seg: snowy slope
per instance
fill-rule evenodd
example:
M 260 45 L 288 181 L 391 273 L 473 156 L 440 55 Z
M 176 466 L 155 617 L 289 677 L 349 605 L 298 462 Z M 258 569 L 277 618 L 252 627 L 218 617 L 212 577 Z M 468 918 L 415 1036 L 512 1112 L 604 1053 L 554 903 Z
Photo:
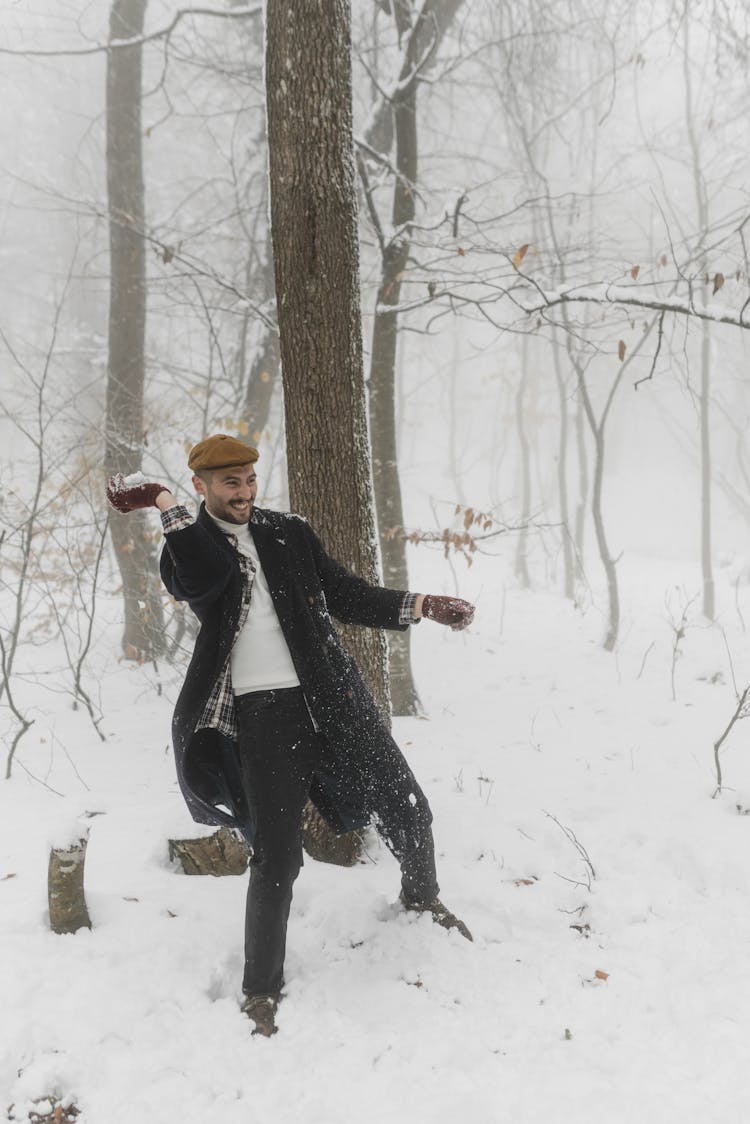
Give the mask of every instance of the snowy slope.
M 280 1032 L 270 1041 L 254 1037 L 239 1010 L 245 878 L 186 878 L 169 865 L 166 838 L 194 833 L 177 792 L 167 743 L 176 676 L 169 675 L 159 696 L 152 671 L 112 662 L 118 632 L 114 626 L 98 647 L 107 739 L 104 744 L 63 693 L 44 711 L 22 745 L 14 778 L 0 785 L 0 1112 L 14 1103 L 14 1119 L 25 1119 L 33 1102 L 50 1093 L 77 1104 L 80 1124 L 245 1124 L 249 1121 L 379 1124 L 386 1121 L 435 1122 L 746 1124 L 744 1062 L 750 1031 L 750 818 L 740 813 L 750 804 L 749 722 L 734 729 L 724 752 L 725 791 L 714 800 L 713 744 L 735 709 L 732 668 L 740 687 L 750 680 L 750 644 L 729 583 L 720 590 L 723 633 L 692 612 L 671 690 L 672 631 L 664 606 L 675 572 L 661 563 L 622 564 L 626 609 L 621 646 L 613 657 L 599 647 L 603 619 L 594 607 L 582 615 L 555 595 L 515 591 L 498 560 L 481 560 L 462 576 L 462 594 L 478 598 L 480 610 L 470 633 L 458 636 L 426 623 L 415 632 L 415 665 L 427 717 L 396 721 L 396 733 L 433 805 L 443 899 L 472 927 L 474 944 L 396 908 L 398 873 L 394 861 L 373 838 L 365 863 L 349 871 L 306 860 L 293 904 Z M 86 886 L 93 929 L 57 937 L 47 926 L 45 874 L 49 841 L 85 811 L 92 812 Z M 43 778 L 59 796 L 25 773 L 21 763 Z

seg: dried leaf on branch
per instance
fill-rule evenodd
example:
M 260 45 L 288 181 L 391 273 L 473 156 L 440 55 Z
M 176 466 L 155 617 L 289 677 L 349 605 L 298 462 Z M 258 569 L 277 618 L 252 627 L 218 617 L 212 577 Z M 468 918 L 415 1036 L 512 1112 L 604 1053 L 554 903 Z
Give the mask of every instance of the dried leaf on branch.
M 529 244 L 523 244 L 517 251 L 513 257 L 512 263 L 517 270 L 523 261 L 529 249 Z

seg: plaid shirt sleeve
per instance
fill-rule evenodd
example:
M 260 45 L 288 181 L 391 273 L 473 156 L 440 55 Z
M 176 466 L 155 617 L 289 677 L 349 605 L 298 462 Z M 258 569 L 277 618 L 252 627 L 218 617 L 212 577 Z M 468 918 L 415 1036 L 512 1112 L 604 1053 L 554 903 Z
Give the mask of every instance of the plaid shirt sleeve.
M 177 530 L 181 530 L 191 525 L 195 521 L 193 516 L 184 505 L 179 504 L 161 512 L 161 520 L 162 528 L 165 534 Z
M 417 596 L 417 593 L 406 592 L 403 597 L 399 612 L 399 623 L 404 625 L 413 624 L 418 624 L 421 618 L 415 619 L 414 614 L 414 609 Z

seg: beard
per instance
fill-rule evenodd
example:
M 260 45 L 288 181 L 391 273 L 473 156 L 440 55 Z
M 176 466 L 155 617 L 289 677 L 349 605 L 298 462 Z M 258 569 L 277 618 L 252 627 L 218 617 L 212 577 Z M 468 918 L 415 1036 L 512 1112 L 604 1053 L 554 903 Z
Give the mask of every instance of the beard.
M 218 518 L 237 525 L 244 525 L 249 522 L 253 508 L 253 501 L 249 501 L 244 505 L 237 501 L 217 501 L 216 497 L 206 496 L 206 506 L 210 514 Z
M 225 505 L 225 513 L 223 517 L 229 521 L 239 524 L 244 524 L 249 522 L 253 505 L 251 501 L 243 505 L 237 501 L 233 501 Z

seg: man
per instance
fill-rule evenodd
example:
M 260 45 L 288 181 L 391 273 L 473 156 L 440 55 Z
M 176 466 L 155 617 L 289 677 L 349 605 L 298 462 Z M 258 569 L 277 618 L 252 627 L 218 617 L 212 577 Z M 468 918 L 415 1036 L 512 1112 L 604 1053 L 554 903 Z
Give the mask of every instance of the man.
M 332 559 L 304 518 L 255 507 L 257 450 L 230 436 L 216 433 L 193 446 L 188 461 L 195 490 L 204 500 L 196 520 L 163 484 L 119 475 L 108 480 L 107 497 L 119 513 L 154 506 L 160 510 L 165 539 L 161 560 L 161 578 L 173 597 L 187 602 L 202 624 L 174 714 L 173 737 L 179 783 L 193 817 L 199 822 L 240 826 L 252 850 L 245 933 L 244 1011 L 255 1024 L 254 1032 L 269 1036 L 276 1031 L 275 1014 L 282 988 L 286 933 L 294 883 L 302 864 L 301 815 L 308 796 L 335 832 L 347 832 L 372 822 L 402 867 L 401 902 L 406 909 L 429 912 L 438 923 L 472 940 L 468 928 L 439 901 L 429 806 L 353 662 L 340 641 L 331 620 L 402 630 L 424 617 L 460 630 L 470 625 L 475 608 L 461 599 L 395 591 L 369 585 Z

